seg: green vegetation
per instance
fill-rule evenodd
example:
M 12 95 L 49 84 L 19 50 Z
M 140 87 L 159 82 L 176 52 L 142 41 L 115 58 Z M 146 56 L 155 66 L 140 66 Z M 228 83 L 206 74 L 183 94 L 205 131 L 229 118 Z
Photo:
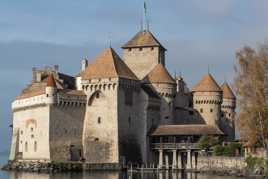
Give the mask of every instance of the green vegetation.
M 245 161 L 247 165 L 247 169 L 251 172 L 259 171 L 259 174 L 264 174 L 262 175 L 268 176 L 268 159 L 261 158 L 249 156 L 249 157 L 246 158 Z
M 224 146 L 222 145 L 222 141 L 217 137 L 208 136 L 205 136 L 201 137 L 198 143 L 198 147 L 204 150 L 208 151 L 209 149 L 213 149 L 213 154 L 216 156 L 236 156 L 236 155 L 238 151 L 241 155 L 242 150 L 241 152 L 242 145 L 238 143 L 234 142 L 230 143 L 229 144 Z
M 208 150 L 212 147 L 220 143 L 220 142 L 218 137 L 207 136 L 203 136 L 199 139 L 198 143 L 198 147 L 202 148 L 200 149 Z
M 217 145 L 215 146 L 213 152 L 214 150 L 214 155 L 217 156 L 228 156 L 233 157 L 231 156 L 236 156 L 238 150 L 241 154 L 241 148 L 242 148 L 241 144 L 233 142 L 232 143 L 228 143 L 230 144 L 224 146 L 220 145 Z

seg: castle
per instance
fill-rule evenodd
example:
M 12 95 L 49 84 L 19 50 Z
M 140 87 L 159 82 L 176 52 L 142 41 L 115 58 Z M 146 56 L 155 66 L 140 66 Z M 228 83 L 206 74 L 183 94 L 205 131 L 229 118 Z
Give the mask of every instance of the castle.
M 233 140 L 235 133 L 235 117 L 236 99 L 230 87 L 226 82 L 220 87 L 210 73 L 206 74 L 190 91 L 181 76 L 172 77 L 165 66 L 166 62 L 165 56 L 166 50 L 149 30 L 141 30 L 132 39 L 122 46 L 123 52 L 122 58 L 111 48 L 104 49 L 90 64 L 86 59 L 82 60 L 81 69 L 78 75 L 74 77 L 59 72 L 59 67 L 40 69 L 33 68 L 33 80 L 12 103 L 13 119 L 13 130 L 10 161 L 25 160 L 50 162 L 55 161 L 81 161 L 91 164 L 118 164 L 131 162 L 144 163 L 156 163 L 160 167 L 171 163 L 174 168 L 184 164 L 180 160 L 184 157 L 192 161 L 199 151 L 193 144 L 197 142 L 200 137 L 206 135 L 221 136 L 228 140 Z M 193 163 L 187 162 L 187 166 L 191 167 Z

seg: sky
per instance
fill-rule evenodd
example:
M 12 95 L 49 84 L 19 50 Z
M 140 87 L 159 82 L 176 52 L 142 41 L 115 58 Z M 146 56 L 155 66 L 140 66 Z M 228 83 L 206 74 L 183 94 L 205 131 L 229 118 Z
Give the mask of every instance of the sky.
M 0 0 L 0 119 L 0 151 L 7 151 L 10 146 L 10 139 L 11 131 L 8 126 L 12 123 L 11 103 L 20 92 L 32 79 L 32 67 L 42 67 L 58 64 L 62 72 L 74 75 L 79 72 L 81 60 L 86 57 L 91 60 L 103 49 L 109 47 L 110 41 L 114 49 L 121 55 L 122 51 L 120 47 L 134 36 L 140 29 L 140 23 L 143 16 L 143 0 L 115 0 L 111 1 L 103 0 L 48 0 L 44 1 L 38 0 Z M 254 47 L 268 40 L 268 0 L 170 0 L 166 1 L 160 0 L 147 0 L 148 16 L 150 23 L 150 29 L 167 50 L 166 64 L 171 74 L 181 73 L 187 84 L 191 87 L 209 70 L 220 85 L 226 79 L 231 84 L 234 76 L 235 52 L 246 45 Z

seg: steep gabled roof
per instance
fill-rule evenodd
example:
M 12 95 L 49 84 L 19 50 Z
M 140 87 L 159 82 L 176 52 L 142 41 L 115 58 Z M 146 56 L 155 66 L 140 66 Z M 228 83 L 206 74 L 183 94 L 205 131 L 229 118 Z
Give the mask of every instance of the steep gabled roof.
M 153 69 L 144 79 L 145 82 L 154 83 L 167 83 L 176 84 L 175 80 L 173 78 L 169 73 L 165 67 L 161 64 L 157 64 Z
M 147 31 L 141 31 L 136 34 L 133 38 L 124 45 L 122 47 L 123 49 L 127 48 L 148 47 L 160 47 L 166 50 L 161 44 L 155 37 L 151 32 L 146 30 Z
M 221 88 L 223 92 L 223 98 L 228 99 L 236 99 L 236 97 L 233 92 L 231 88 L 230 87 L 227 82 L 224 82 L 222 86 L 221 87 Z
M 57 87 L 56 84 L 53 74 L 49 74 L 47 80 L 47 87 L 55 87 L 56 88 Z
M 129 79 L 138 80 L 138 79 L 135 75 L 121 59 L 117 53 L 111 48 L 107 48 L 99 55 L 98 55 L 92 63 L 88 65 L 88 67 L 81 73 L 82 79 L 86 79 L 103 78 L 112 78 L 117 77 Z
M 221 89 L 215 80 L 211 75 L 211 73 L 210 75 L 209 73 L 205 75 L 192 89 L 193 92 L 219 92 L 223 91 Z

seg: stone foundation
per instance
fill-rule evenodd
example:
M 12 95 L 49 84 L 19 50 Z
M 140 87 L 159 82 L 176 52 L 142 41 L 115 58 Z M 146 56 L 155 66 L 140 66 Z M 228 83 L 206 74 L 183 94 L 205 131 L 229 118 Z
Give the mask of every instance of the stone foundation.
M 3 169 L 1 170 L 12 171 L 23 171 L 28 172 L 49 173 L 70 172 L 75 172 L 88 171 L 95 170 L 95 171 L 99 170 L 112 171 L 117 171 L 122 170 L 122 167 L 118 164 L 114 163 L 106 164 L 91 164 L 79 162 L 32 162 L 34 161 L 28 162 L 29 161 L 23 162 L 10 162 L 1 168 Z
M 228 175 L 245 176 L 246 174 L 246 164 L 244 158 L 240 157 L 198 157 L 197 167 L 197 171 L 205 173 L 211 173 L 219 175 Z

